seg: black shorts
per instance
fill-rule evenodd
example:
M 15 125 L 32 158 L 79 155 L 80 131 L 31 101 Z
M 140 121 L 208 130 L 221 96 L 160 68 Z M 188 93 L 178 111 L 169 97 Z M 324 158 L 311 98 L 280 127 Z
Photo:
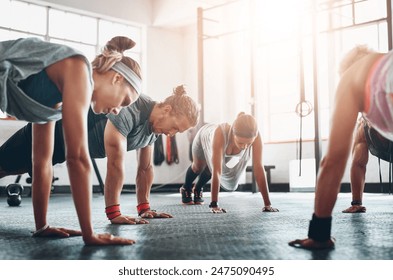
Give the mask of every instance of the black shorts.
M 364 128 L 365 136 L 368 147 L 369 150 L 371 154 L 385 161 L 389 162 L 393 162 L 393 142 L 385 138 L 381 135 L 372 127 L 366 122 L 364 122 Z
M 32 174 L 32 124 L 30 123 L 20 129 L 3 144 L 0 148 L 0 168 L 11 175 L 14 174 L 20 174 L 29 173 L 30 177 Z M 57 121 L 55 128 L 55 136 L 54 151 L 52 161 L 52 165 L 65 162 L 64 140 L 62 130 L 62 121 Z

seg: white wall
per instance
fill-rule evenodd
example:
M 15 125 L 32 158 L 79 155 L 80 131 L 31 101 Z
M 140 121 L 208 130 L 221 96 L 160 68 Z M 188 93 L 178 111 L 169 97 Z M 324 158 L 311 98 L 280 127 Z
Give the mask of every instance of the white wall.
M 271 170 L 272 179 L 272 183 L 289 183 L 289 161 L 296 159 L 296 152 L 297 148 L 295 143 L 283 143 L 279 144 L 266 144 L 264 148 L 264 165 L 276 165 L 275 169 Z M 379 182 L 379 174 L 378 159 L 370 154 L 369 160 L 369 164 L 367 165 L 366 182 Z M 303 142 L 303 159 L 310 158 L 314 158 L 314 142 Z M 388 163 L 381 161 L 381 166 L 383 182 L 388 182 L 389 179 L 388 174 Z M 351 161 L 351 157 L 350 155 L 342 181 L 346 183 L 350 182 L 349 169 Z M 322 141 L 322 156 L 325 154 L 327 146 L 327 141 Z
M 102 15 L 120 20 L 130 21 L 141 24 L 148 25 L 152 24 L 152 13 L 151 0 L 118 0 L 114 1 L 102 0 L 89 0 L 85 1 L 75 0 L 47 0 L 43 1 L 39 0 L 28 0 L 31 2 L 41 3 L 46 4 L 50 4 L 54 7 L 58 6 L 62 7 L 66 7 L 78 11 L 84 11 L 84 12 Z

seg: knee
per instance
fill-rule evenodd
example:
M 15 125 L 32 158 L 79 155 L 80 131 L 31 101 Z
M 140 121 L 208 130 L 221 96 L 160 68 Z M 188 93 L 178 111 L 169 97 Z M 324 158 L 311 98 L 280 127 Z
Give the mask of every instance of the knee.
M 197 163 L 193 162 L 191 166 L 192 171 L 197 174 L 200 174 L 204 169 L 206 165 L 205 165 L 201 163 Z
M 338 163 L 336 158 L 326 156 L 322 158 L 320 165 L 320 167 L 324 169 L 325 170 L 332 169 L 336 167 L 337 167 Z

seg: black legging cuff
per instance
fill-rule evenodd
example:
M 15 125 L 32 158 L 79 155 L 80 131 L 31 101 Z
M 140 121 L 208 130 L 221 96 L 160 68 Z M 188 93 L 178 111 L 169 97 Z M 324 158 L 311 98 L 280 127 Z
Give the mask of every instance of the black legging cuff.
M 195 186 L 195 190 L 198 192 L 202 190 L 204 186 L 211 178 L 211 173 L 208 167 L 205 167 L 205 168 L 201 174 L 200 174 L 197 182 Z
M 185 178 L 184 188 L 188 191 L 191 191 L 192 189 L 192 185 L 194 181 L 198 176 L 199 175 L 198 173 L 194 173 L 191 166 L 187 169 L 187 170 Z
M 332 217 L 324 218 L 318 218 L 314 213 L 310 222 L 309 226 L 308 237 L 314 240 L 319 242 L 323 242 L 328 241 L 331 237 L 331 231 Z

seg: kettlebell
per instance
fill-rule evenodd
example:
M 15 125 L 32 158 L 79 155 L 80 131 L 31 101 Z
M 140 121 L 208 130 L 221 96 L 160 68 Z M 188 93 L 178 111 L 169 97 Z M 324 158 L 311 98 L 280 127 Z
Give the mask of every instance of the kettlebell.
M 13 184 L 9 184 L 6 188 L 7 196 L 8 194 L 7 202 L 9 206 L 18 206 L 20 205 L 22 200 L 21 195 L 22 194 L 24 189 L 22 185 L 15 183 L 11 183 Z

